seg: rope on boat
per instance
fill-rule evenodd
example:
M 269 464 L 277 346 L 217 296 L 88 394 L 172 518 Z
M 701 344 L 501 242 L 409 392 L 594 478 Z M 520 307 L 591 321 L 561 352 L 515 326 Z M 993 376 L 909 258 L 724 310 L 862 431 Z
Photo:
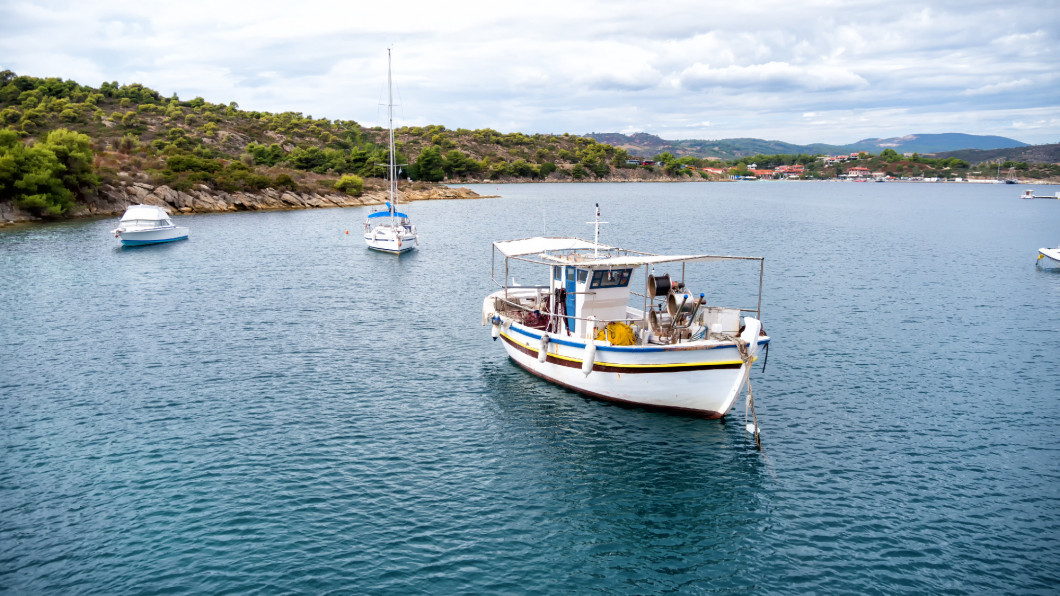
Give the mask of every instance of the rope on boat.
M 744 365 L 743 369 L 746 373 L 747 396 L 745 404 L 745 428 L 747 423 L 747 413 L 750 412 L 754 426 L 753 436 L 758 450 L 762 450 L 759 428 L 754 408 L 754 402 L 752 388 L 750 378 L 750 373 L 753 362 L 753 357 L 749 354 L 748 349 L 739 337 L 734 337 L 729 335 L 725 335 L 726 338 L 734 341 Z

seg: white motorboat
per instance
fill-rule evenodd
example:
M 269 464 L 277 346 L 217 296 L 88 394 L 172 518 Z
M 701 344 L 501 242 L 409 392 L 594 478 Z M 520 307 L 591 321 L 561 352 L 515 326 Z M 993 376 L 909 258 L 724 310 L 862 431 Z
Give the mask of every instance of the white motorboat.
M 1056 268 L 1060 267 L 1060 247 L 1055 248 L 1040 248 L 1036 264 L 1039 268 Z
M 1028 189 L 1019 197 L 1022 199 L 1060 199 L 1060 192 L 1056 192 L 1054 196 L 1044 195 L 1038 195 L 1034 194 L 1033 190 Z
M 163 208 L 152 205 L 137 204 L 128 207 L 120 220 L 119 226 L 111 232 L 121 240 L 123 246 L 132 246 L 162 243 L 186 239 L 189 233 L 188 228 L 174 225 L 171 220 L 169 215 Z
M 579 393 L 606 400 L 685 413 L 708 418 L 721 418 L 729 412 L 745 385 L 748 389 L 748 406 L 752 408 L 749 381 L 750 367 L 770 340 L 760 323 L 763 258 L 704 255 L 654 255 L 600 244 L 598 226 L 594 242 L 572 237 L 537 237 L 493 243 L 492 281 L 501 288 L 486 297 L 482 307 L 482 325 L 491 325 L 494 340 L 500 338 L 511 360 L 534 375 Z M 689 291 L 684 278 L 686 266 L 696 263 L 735 263 L 758 265 L 758 304 L 750 309 L 709 304 L 704 294 Z M 525 287 L 508 281 L 516 268 L 529 268 L 527 264 L 545 266 L 549 283 Z M 504 257 L 503 281 L 496 280 L 497 253 Z M 710 280 L 715 284 L 735 281 L 723 278 Z
M 388 83 L 389 161 L 388 165 L 389 199 L 386 203 L 386 209 L 370 213 L 364 223 L 364 239 L 369 249 L 395 254 L 402 254 L 418 247 L 418 235 L 407 214 L 398 211 L 399 194 L 397 190 L 397 166 L 395 162 L 395 149 L 393 119 L 393 105 L 390 62 L 390 52 L 388 48 Z

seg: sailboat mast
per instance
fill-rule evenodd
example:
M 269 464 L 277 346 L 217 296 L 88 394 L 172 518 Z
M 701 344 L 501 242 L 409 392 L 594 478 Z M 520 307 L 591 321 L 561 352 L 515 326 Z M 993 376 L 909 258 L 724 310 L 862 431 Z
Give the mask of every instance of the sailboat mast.
M 395 222 L 395 213 L 397 208 L 397 204 L 396 200 L 397 192 L 395 148 L 393 122 L 393 103 L 392 86 L 391 63 L 391 49 L 388 47 L 388 117 L 389 139 L 389 165 L 388 165 L 390 185 L 389 186 L 389 195 L 391 206 L 391 225 L 393 226 Z

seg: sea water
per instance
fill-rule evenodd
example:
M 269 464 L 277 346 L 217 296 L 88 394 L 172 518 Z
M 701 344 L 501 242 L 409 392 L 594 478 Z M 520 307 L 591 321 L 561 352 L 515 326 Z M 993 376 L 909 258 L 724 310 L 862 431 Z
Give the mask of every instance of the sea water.
M 400 257 L 367 251 L 360 235 L 366 208 L 178 216 L 190 240 L 124 250 L 109 232 L 117 218 L 0 229 L 0 592 L 13 594 L 224 593 L 502 594 L 795 593 L 1055 593 L 1060 579 L 1060 271 L 1036 269 L 1037 248 L 1060 244 L 1060 201 L 1018 201 L 1020 189 L 1005 185 L 760 182 L 753 183 L 480 185 L 475 190 L 501 198 L 407 204 L 421 234 L 420 250 Z M 479 318 L 490 284 L 491 242 L 545 234 L 591 237 L 595 203 L 602 211 L 601 242 L 649 252 L 764 256 L 762 320 L 774 343 L 751 377 L 763 449 L 745 431 L 743 398 L 725 420 L 702 420 L 597 402 L 543 382 L 512 365 Z M 735 294 L 736 277 L 690 280 L 709 300 Z

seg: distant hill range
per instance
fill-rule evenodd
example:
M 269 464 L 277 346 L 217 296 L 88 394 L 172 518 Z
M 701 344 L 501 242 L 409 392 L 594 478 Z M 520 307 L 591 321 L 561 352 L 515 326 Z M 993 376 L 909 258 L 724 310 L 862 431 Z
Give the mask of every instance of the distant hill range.
M 665 140 L 652 134 L 638 133 L 631 135 L 616 133 L 590 133 L 585 136 L 607 144 L 626 149 L 633 156 L 650 157 L 667 152 L 679 157 L 688 156 L 703 158 L 712 157 L 731 159 L 760 154 L 837 154 L 861 151 L 877 154 L 889 148 L 901 153 L 918 153 L 925 154 L 966 150 L 992 150 L 1030 147 L 1025 143 L 1001 136 L 972 135 L 957 133 L 908 135 L 902 137 L 865 139 L 846 145 L 815 144 L 799 145 L 780 141 L 749 138 L 735 138 L 715 140 Z
M 1013 148 L 1007 148 L 984 150 L 974 149 L 940 152 L 935 155 L 940 158 L 956 157 L 973 164 L 996 161 L 1000 158 L 1007 161 L 1047 164 L 1060 164 L 1060 144 L 1048 144 L 1046 145 L 1035 145 Z

